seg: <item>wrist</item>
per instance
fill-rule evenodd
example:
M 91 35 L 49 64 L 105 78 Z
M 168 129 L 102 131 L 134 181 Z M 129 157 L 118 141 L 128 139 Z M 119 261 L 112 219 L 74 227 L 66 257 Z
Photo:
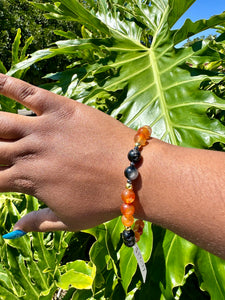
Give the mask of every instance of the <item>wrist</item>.
M 161 160 L 164 155 L 164 151 L 166 151 L 166 146 L 167 144 L 155 138 L 151 138 L 148 142 L 148 145 L 143 149 L 142 154 L 142 159 L 137 167 L 139 171 L 139 176 L 135 183 L 135 187 L 137 199 L 135 210 L 135 218 L 140 218 L 149 221 L 154 222 L 157 217 L 157 208 L 159 203 L 157 203 L 158 199 L 157 195 L 158 189 L 163 189 L 163 182 L 159 182 L 155 177 L 155 173 L 158 169 L 160 164 L 161 164 Z

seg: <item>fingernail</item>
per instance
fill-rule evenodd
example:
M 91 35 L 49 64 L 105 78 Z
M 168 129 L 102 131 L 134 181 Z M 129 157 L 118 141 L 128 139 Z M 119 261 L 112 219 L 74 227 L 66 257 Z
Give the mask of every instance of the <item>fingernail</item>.
M 25 235 L 27 233 L 21 230 L 15 230 L 13 231 L 8 233 L 2 236 L 4 239 L 14 239 L 19 238 Z

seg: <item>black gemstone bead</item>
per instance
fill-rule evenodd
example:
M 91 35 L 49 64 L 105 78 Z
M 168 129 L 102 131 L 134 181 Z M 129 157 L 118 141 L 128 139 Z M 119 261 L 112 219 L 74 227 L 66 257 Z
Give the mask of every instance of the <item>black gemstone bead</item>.
M 135 243 L 135 236 L 134 231 L 130 229 L 131 230 L 125 230 L 122 232 L 122 236 L 124 243 L 127 247 L 133 247 Z
M 141 157 L 141 154 L 139 150 L 134 148 L 135 149 L 130 150 L 128 154 L 128 158 L 130 161 L 135 163 L 139 161 Z
M 137 179 L 138 175 L 138 171 L 135 167 L 134 165 L 131 165 L 125 169 L 124 173 L 127 179 L 132 180 L 133 180 Z

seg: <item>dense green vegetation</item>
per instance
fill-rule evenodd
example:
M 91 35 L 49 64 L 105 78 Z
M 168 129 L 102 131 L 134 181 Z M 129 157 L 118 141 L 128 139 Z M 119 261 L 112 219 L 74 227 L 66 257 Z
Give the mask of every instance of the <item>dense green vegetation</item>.
M 32 43 L 29 46 L 28 53 L 32 53 L 37 50 L 47 47 L 60 38 L 54 33 L 54 29 L 61 30 L 71 31 L 74 33 L 80 35 L 80 28 L 79 24 L 75 22 L 56 20 L 57 19 L 51 20 L 46 19 L 41 11 L 33 6 L 28 0 L 1 0 L 0 3 L 0 59 L 4 64 L 5 68 L 8 70 L 12 64 L 11 49 L 13 42 L 19 28 L 21 29 L 21 44 L 23 45 L 28 38 L 33 37 Z M 61 56 L 57 60 L 57 62 L 53 59 L 47 62 L 43 62 L 37 66 L 33 66 L 24 79 L 34 84 L 38 85 L 42 82 L 41 78 L 47 73 L 59 71 L 65 67 L 70 61 L 70 57 Z M 49 2 L 39 0 L 35 2 Z
M 32 53 L 29 57 L 23 56 L 8 71 L 9 75 L 21 77 L 25 71 L 33 66 L 41 67 L 41 63 L 67 55 L 71 60 L 58 72 L 46 76 L 45 88 L 100 109 L 135 129 L 143 124 L 151 124 L 154 136 L 172 144 L 200 148 L 224 150 L 225 138 L 224 66 L 225 36 L 222 25 L 225 21 L 225 13 L 193 23 L 188 19 L 180 29 L 172 30 L 173 26 L 194 1 L 166 0 L 149 1 L 133 0 L 103 0 L 93 1 L 61 0 L 54 4 L 38 3 L 35 7 L 45 11 L 49 20 L 80 23 L 81 38 L 65 29 L 57 32 L 64 40 L 57 41 L 51 47 Z M 147 223 L 139 245 L 148 269 L 147 282 L 143 284 L 132 250 L 122 245 L 119 233 L 122 229 L 120 217 L 111 221 L 81 233 L 31 233 L 27 236 L 15 241 L 4 241 L 0 237 L 0 299 L 51 299 L 60 287 L 68 292 L 63 299 L 138 299 L 167 300 L 210 299 L 214 300 L 225 299 L 225 262 L 169 231 Z M 38 209 L 41 204 L 32 197 L 19 194 L 2 194 L 0 198 L 1 233 L 9 231 L 19 217 L 34 209 Z M 216 39 L 197 41 L 186 47 L 177 48 L 179 43 L 208 28 L 219 26 L 220 34 Z M 17 112 L 17 107 L 13 101 L 0 96 L 0 109 Z M 19 44 L 19 34 L 13 44 L 13 57 L 18 58 Z

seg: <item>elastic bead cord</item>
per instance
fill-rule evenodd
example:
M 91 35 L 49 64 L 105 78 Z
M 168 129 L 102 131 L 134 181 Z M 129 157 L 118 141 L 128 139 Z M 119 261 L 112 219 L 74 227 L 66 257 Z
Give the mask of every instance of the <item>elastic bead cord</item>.
M 135 225 L 133 216 L 135 211 L 134 203 L 135 199 L 135 194 L 133 188 L 132 181 L 138 178 L 139 173 L 135 165 L 141 158 L 141 153 L 142 147 L 146 145 L 147 141 L 150 137 L 152 132 L 151 127 L 147 126 L 140 127 L 134 137 L 135 145 L 133 149 L 128 152 L 128 158 L 130 162 L 130 166 L 127 167 L 124 172 L 125 177 L 127 178 L 126 189 L 123 190 L 121 196 L 123 203 L 121 206 L 122 222 L 125 228 L 122 234 L 123 240 L 125 245 L 129 247 L 133 247 L 135 243 L 139 241 L 144 229 L 144 222 L 141 220 L 136 220 Z M 130 228 L 134 224 L 133 230 Z

